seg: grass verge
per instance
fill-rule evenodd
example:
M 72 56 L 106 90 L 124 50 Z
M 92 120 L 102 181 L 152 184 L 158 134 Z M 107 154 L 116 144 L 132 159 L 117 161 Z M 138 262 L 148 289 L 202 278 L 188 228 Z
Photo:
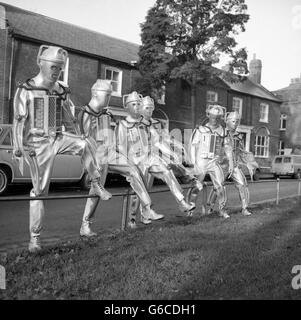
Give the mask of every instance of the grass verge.
M 300 235 L 301 225 L 301 201 L 296 198 L 281 201 L 280 205 L 263 204 L 253 208 L 253 215 L 245 217 L 238 212 L 232 212 L 231 218 L 226 220 L 213 215 L 203 217 L 183 218 L 174 217 L 168 220 L 154 223 L 150 226 L 145 226 L 133 231 L 102 235 L 88 241 L 70 241 L 46 248 L 36 255 L 29 254 L 25 251 L 7 254 L 0 263 L 6 267 L 7 289 L 0 291 L 0 299 L 155 299 L 301 299 L 301 290 L 293 290 L 291 284 L 293 276 L 292 269 L 294 265 L 301 265 L 301 239 Z

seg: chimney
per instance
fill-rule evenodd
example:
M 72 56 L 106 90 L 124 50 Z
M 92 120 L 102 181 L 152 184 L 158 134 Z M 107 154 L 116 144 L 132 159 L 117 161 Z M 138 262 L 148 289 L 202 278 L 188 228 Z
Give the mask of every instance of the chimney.
M 2 30 L 6 29 L 7 25 L 6 16 L 6 11 L 4 6 L 0 5 L 0 30 Z
M 292 78 L 291 80 L 291 84 L 297 84 L 301 83 L 301 79 L 299 78 Z
M 250 72 L 249 76 L 250 80 L 251 80 L 256 83 L 261 84 L 261 78 L 262 66 L 262 62 L 260 59 L 256 59 L 256 54 L 253 55 L 253 60 L 250 61 L 249 68 Z

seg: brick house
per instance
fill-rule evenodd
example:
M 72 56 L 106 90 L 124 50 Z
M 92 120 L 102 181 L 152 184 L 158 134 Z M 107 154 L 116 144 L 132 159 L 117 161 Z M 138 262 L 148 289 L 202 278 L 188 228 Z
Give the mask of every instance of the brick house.
M 255 58 L 250 63 L 250 76 L 242 82 L 236 83 L 231 83 L 219 78 L 209 82 L 207 85 L 198 86 L 196 97 L 197 105 L 196 115 L 198 124 L 204 118 L 205 114 L 206 106 L 211 103 L 218 103 L 223 106 L 229 111 L 236 109 L 241 113 L 242 117 L 241 123 L 238 130 L 244 134 L 246 150 L 253 152 L 260 167 L 263 168 L 269 168 L 273 157 L 278 154 L 279 136 L 279 124 L 281 100 L 261 85 L 261 61 Z M 177 80 L 168 85 L 166 91 L 166 105 L 164 109 L 168 116 L 170 121 L 170 129 L 178 128 L 183 131 L 191 129 L 194 124 L 191 118 L 190 95 L 190 88 L 188 84 L 181 80 Z
M 274 91 L 274 94 L 284 101 L 281 106 L 280 125 L 279 127 L 280 133 L 279 149 L 278 153 L 281 154 L 291 154 L 289 153 L 301 154 L 301 89 L 301 75 L 300 78 L 293 78 L 288 86 L 284 88 Z
M 69 57 L 65 71 L 61 79 L 70 86 L 72 92 L 71 97 L 76 106 L 81 106 L 90 100 L 90 88 L 97 78 L 113 80 L 114 91 L 110 103 L 110 107 L 116 115 L 125 116 L 122 106 L 122 95 L 130 92 L 134 86 L 135 78 L 140 76 L 135 65 L 138 59 L 139 45 L 118 39 L 96 32 L 9 5 L 0 2 L 0 123 L 12 123 L 13 97 L 18 81 L 24 81 L 37 74 L 38 70 L 36 59 L 40 44 L 45 44 L 61 46 L 68 51 Z M 217 78 L 206 86 L 200 86 L 197 91 L 197 105 L 196 116 L 198 120 L 204 117 L 206 105 L 210 103 L 217 102 L 226 107 L 229 112 L 234 108 L 242 112 L 242 120 L 239 130 L 245 134 L 245 141 L 246 149 L 254 152 L 261 167 L 270 166 L 271 158 L 278 152 L 280 107 L 282 101 L 260 84 L 261 74 L 261 60 L 252 59 L 250 66 L 251 76 L 242 83 L 229 83 Z M 170 121 L 170 129 L 193 129 L 191 117 L 190 96 L 190 87 L 184 82 L 179 80 L 166 84 L 165 101 L 157 110 L 155 116 L 163 118 L 166 113 Z
M 114 89 L 110 103 L 110 107 L 118 114 L 123 115 L 122 102 L 122 95 L 130 92 L 134 79 L 138 74 L 135 64 L 138 58 L 139 45 L 118 39 L 38 14 L 5 4 L 0 2 L 0 123 L 12 123 L 13 98 L 16 87 L 19 81 L 24 81 L 38 74 L 38 68 L 36 61 L 38 51 L 40 44 L 46 44 L 60 46 L 67 50 L 69 55 L 65 72 L 60 78 L 71 87 L 71 98 L 76 106 L 80 106 L 90 101 L 90 89 L 97 78 L 108 79 L 112 80 Z

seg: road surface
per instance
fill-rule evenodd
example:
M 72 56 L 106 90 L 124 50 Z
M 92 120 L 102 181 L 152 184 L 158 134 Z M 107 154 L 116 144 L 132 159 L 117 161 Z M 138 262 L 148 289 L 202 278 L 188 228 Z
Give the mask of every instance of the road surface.
M 78 238 L 82 215 L 86 199 L 75 199 L 71 200 L 51 200 L 46 201 L 46 214 L 43 232 L 41 238 L 43 242 L 50 243 L 54 243 L 63 239 L 71 239 Z M 16 202 L 4 202 L 0 201 L 0 252 L 16 249 L 27 245 L 29 235 L 28 230 L 28 201 Z M 96 231 L 101 232 L 120 229 L 122 217 L 122 197 L 114 197 L 108 201 L 101 201 L 96 213 L 96 218 L 92 228 Z M 169 191 L 151 194 L 155 210 L 159 213 L 164 213 L 167 219 L 174 219 L 181 214 L 178 209 L 177 205 L 170 192 Z M 262 181 L 249 183 L 249 187 L 251 203 L 256 203 L 276 198 L 276 180 Z M 280 182 L 280 197 L 283 198 L 290 196 L 297 195 L 298 191 L 298 181 L 290 179 L 282 179 Z M 233 185 L 227 185 L 228 207 L 235 207 L 239 205 L 239 199 L 238 194 Z M 88 193 L 74 188 L 65 189 L 56 187 L 50 191 L 50 195 L 79 195 Z M 28 196 L 30 186 L 18 188 L 14 187 L 9 196 Z M 127 191 L 127 185 L 121 187 L 107 188 L 112 194 Z M 163 185 L 155 186 L 153 190 L 159 190 L 166 187 Z M 211 187 L 208 187 L 208 195 L 209 193 Z

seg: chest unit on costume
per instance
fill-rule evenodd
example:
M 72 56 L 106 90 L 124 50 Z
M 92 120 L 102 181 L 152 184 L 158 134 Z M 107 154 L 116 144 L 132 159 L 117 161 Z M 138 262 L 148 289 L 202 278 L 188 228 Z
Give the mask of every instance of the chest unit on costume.
M 62 117 L 63 119 L 62 110 L 62 100 L 55 96 L 51 96 L 45 95 L 41 97 L 35 97 L 33 101 L 30 105 L 30 112 L 32 121 L 31 122 L 31 129 L 33 132 L 37 129 L 43 129 L 46 135 L 52 135 L 59 132 L 62 132 Z
M 198 139 L 197 158 L 204 158 L 213 159 L 213 158 L 221 156 L 223 151 L 224 134 L 224 130 L 222 127 L 218 127 L 217 129 L 213 131 L 208 127 L 204 126 L 200 126 L 197 130 L 198 135 Z
M 28 90 L 29 96 L 27 103 L 29 115 L 30 127 L 30 133 L 35 134 L 46 136 L 53 136 L 63 131 L 63 126 L 66 119 L 66 115 L 64 111 L 64 104 L 66 100 L 67 96 L 67 92 L 64 88 L 64 92 L 61 94 L 55 91 L 51 93 L 44 89 L 31 86 L 27 81 L 26 85 L 18 86 L 23 89 Z M 70 118 L 70 122 L 72 121 Z
M 146 126 L 142 123 L 138 123 L 133 127 L 129 127 L 128 130 L 128 141 L 130 142 L 129 149 L 133 151 L 134 149 L 136 157 L 140 157 L 144 155 L 149 155 L 151 152 L 152 146 L 152 142 L 151 137 L 150 128 Z
M 150 135 L 146 127 L 143 123 L 124 120 L 119 122 L 118 136 L 119 134 L 118 140 L 118 144 L 123 142 L 123 144 L 126 143 L 126 151 L 130 158 L 140 158 L 148 154 L 148 149 L 151 143 Z

